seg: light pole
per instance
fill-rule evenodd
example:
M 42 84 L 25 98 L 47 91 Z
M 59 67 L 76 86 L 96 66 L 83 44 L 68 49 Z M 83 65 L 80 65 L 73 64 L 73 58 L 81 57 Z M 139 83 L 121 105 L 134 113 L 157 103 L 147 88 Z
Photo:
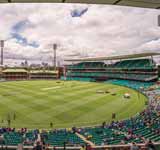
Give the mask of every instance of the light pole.
M 1 53 L 1 64 L 3 67 L 3 56 L 4 44 L 4 40 L 0 40 Z
M 55 71 L 56 69 L 56 56 L 57 44 L 55 44 L 57 43 L 53 44 L 53 48 L 54 58 L 53 62 L 54 64 L 53 63 Z
M 158 15 L 158 25 L 160 28 L 160 15 Z

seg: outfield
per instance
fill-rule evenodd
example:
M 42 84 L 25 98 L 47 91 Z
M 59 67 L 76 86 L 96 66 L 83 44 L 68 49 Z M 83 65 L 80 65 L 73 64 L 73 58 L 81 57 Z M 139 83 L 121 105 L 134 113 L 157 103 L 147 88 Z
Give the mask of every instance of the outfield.
M 0 84 L 0 125 L 7 125 L 7 118 L 11 118 L 11 126 L 18 128 L 22 127 L 35 128 L 50 128 L 50 122 L 53 122 L 53 127 L 57 128 L 77 126 L 86 126 L 100 124 L 104 121 L 109 122 L 112 120 L 111 115 L 113 112 L 117 114 L 117 119 L 124 119 L 134 115 L 143 110 L 145 106 L 146 97 L 134 90 L 128 88 L 110 84 L 104 83 L 85 82 L 73 81 L 51 81 L 42 80 L 38 81 L 24 81 L 2 82 Z M 124 93 L 130 93 L 131 97 L 130 99 L 123 98 Z M 109 93 L 97 93 L 97 91 L 109 91 Z M 116 93 L 116 96 L 111 94 Z M 15 116 L 15 120 L 13 119 Z

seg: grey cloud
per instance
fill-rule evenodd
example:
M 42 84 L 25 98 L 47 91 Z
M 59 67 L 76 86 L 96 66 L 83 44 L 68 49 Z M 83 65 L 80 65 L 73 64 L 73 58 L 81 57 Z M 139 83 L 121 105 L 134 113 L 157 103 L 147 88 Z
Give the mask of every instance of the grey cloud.
M 12 4 L 12 8 L 10 5 L 0 5 L 0 14 L 4 14 L 1 19 L 0 31 L 4 36 L 0 35 L 0 39 L 9 37 L 11 28 L 16 22 L 24 20 L 28 20 L 32 26 L 27 27 L 21 32 L 22 36 L 26 37 L 28 41 L 36 41 L 41 44 L 39 48 L 26 47 L 18 44 L 11 40 L 7 41 L 6 48 L 15 52 L 7 51 L 10 58 L 15 58 L 24 57 L 30 59 L 36 59 L 51 60 L 52 48 L 52 43 L 58 43 L 59 45 L 57 50 L 57 54 L 60 60 L 62 60 L 66 57 L 72 56 L 72 57 L 105 56 L 139 52 L 148 51 L 159 51 L 159 47 L 160 27 L 157 26 L 157 17 L 159 14 L 159 10 L 144 9 L 138 8 L 122 7 L 102 5 L 79 5 L 71 4 L 67 5 L 53 4 L 36 4 L 28 5 Z M 85 8 L 89 8 L 87 12 L 81 17 L 72 18 L 70 14 L 71 10 Z M 46 51 L 46 54 L 42 53 Z

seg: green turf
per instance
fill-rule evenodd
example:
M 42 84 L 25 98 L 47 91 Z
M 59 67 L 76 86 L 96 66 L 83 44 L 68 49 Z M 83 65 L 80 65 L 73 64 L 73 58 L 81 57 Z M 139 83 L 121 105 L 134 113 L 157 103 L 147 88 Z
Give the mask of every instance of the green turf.
M 11 126 L 18 128 L 22 127 L 35 128 L 49 128 L 50 122 L 53 122 L 53 126 L 57 128 L 65 127 L 80 126 L 86 126 L 99 124 L 104 121 L 109 122 L 112 120 L 111 115 L 113 112 L 117 114 L 117 119 L 124 119 L 134 115 L 143 110 L 145 106 L 146 97 L 134 90 L 128 88 L 110 84 L 104 83 L 83 82 L 73 81 L 47 81 L 42 80 L 38 81 L 25 81 L 3 82 L 0 83 L 0 125 L 7 125 L 7 118 L 11 118 Z M 130 99 L 126 99 L 123 97 L 124 93 L 130 93 L 131 97 Z M 97 93 L 98 89 L 104 91 L 108 90 L 110 93 Z M 115 97 L 111 93 L 116 93 Z M 15 120 L 13 120 L 15 112 Z

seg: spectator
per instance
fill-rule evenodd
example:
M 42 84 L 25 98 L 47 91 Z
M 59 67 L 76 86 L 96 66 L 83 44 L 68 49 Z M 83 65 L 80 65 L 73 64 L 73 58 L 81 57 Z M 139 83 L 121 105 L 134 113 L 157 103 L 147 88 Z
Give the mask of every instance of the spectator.
M 85 150 L 85 146 L 83 144 L 80 150 Z
M 136 143 L 133 142 L 131 145 L 130 150 L 139 150 L 139 148 L 136 144 Z
M 42 150 L 42 146 L 40 142 L 37 142 L 36 147 L 35 145 L 34 150 Z
M 56 147 L 54 145 L 53 150 L 56 150 Z
M 91 145 L 87 145 L 86 148 L 86 150 L 93 150 Z
M 4 139 L 3 135 L 0 135 L 0 145 L 3 145 L 4 143 Z
M 146 144 L 146 146 L 147 150 L 156 150 L 156 149 L 152 141 L 150 139 Z
M 53 128 L 53 124 L 54 123 L 50 122 L 50 127 Z

